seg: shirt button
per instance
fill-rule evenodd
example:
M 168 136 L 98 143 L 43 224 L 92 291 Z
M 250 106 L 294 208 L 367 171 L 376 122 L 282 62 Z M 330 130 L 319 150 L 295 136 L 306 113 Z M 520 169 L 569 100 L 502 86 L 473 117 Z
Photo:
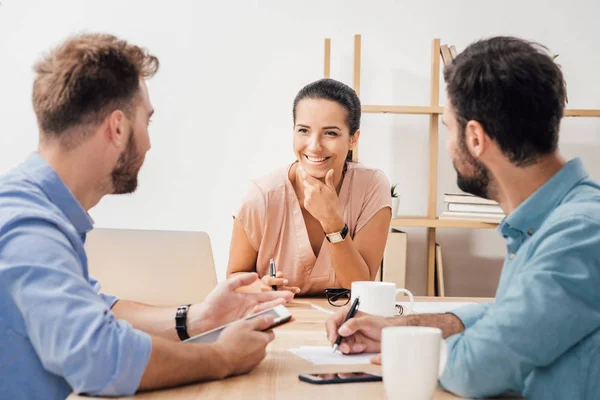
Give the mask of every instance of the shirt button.
M 533 230 L 530 229 L 527 231 L 528 235 L 531 235 L 529 236 L 533 235 L 534 231 L 533 233 Z
M 515 256 L 515 253 L 511 253 L 509 257 L 511 259 L 509 260 L 514 260 Z

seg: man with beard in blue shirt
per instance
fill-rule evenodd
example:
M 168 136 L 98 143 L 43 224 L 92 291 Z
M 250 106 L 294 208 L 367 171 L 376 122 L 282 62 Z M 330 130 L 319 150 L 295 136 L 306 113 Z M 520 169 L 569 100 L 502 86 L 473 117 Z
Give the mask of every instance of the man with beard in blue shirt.
M 448 346 L 448 362 L 439 382 L 443 388 L 464 397 L 487 397 L 515 391 L 530 399 L 597 399 L 600 392 L 600 186 L 592 181 L 579 158 L 566 162 L 558 151 L 559 126 L 564 113 L 566 91 L 562 72 L 542 46 L 512 37 L 496 37 L 469 45 L 443 72 L 448 88 L 443 120 L 448 129 L 448 149 L 458 176 L 458 185 L 463 191 L 497 201 L 507 216 L 497 229 L 506 241 L 507 253 L 494 303 L 466 306 L 445 314 L 419 315 L 386 319 L 363 314 L 344 324 L 347 308 L 340 311 L 326 323 L 329 341 L 335 341 L 338 333 L 345 338 L 340 347 L 343 352 L 380 351 L 381 331 L 388 326 L 430 326 L 440 328 Z

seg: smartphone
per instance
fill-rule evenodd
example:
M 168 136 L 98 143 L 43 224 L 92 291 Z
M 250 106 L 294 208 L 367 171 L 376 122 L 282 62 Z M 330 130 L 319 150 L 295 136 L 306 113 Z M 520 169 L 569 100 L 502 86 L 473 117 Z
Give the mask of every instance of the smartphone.
M 366 372 L 361 371 L 357 372 L 348 372 L 326 373 L 304 374 L 299 375 L 299 379 L 302 381 L 314 384 L 332 384 L 343 383 L 366 382 L 373 382 L 382 381 L 381 375 L 373 372 Z
M 271 315 L 274 317 L 274 323 L 266 329 L 268 330 L 291 320 L 292 315 L 283 304 L 277 306 L 246 317 L 245 320 L 250 320 L 260 316 Z M 219 337 L 223 330 L 231 324 L 227 324 L 187 339 L 183 342 L 194 343 L 212 343 L 218 340 Z

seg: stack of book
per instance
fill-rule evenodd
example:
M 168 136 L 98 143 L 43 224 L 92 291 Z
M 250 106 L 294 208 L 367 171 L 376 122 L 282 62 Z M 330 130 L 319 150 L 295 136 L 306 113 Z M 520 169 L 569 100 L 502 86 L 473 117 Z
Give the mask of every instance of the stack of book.
M 478 197 L 464 193 L 446 193 L 444 199 L 447 209 L 438 217 L 441 219 L 466 220 L 493 223 L 499 223 L 506 216 L 496 201 Z

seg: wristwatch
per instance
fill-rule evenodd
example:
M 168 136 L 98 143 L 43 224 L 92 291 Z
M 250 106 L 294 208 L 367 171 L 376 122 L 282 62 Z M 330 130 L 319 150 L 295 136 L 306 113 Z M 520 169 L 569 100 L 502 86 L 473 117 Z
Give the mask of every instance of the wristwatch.
M 175 321 L 175 327 L 178 335 L 181 341 L 188 339 L 190 337 L 187 331 L 187 316 L 188 310 L 191 304 L 186 304 L 188 305 L 183 305 L 178 307 L 176 312 Z
M 342 230 L 338 232 L 329 233 L 329 234 L 325 233 L 325 235 L 327 239 L 330 243 L 335 243 L 342 242 L 345 238 L 347 235 L 349 230 L 347 224 L 345 224 Z

